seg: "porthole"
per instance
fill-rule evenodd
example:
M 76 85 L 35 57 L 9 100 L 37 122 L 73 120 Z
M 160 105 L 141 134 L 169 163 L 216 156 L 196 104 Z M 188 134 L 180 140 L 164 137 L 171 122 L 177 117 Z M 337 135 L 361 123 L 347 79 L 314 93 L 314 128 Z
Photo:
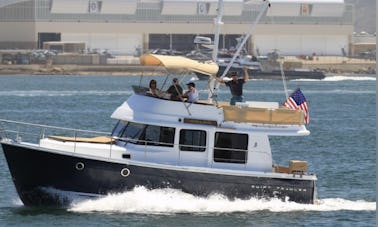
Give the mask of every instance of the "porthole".
M 80 162 L 76 163 L 75 168 L 80 171 L 84 169 L 85 165 L 83 164 L 85 163 Z
M 130 172 L 130 170 L 126 168 L 123 168 L 120 173 L 121 175 L 121 176 L 125 177 L 129 176 Z

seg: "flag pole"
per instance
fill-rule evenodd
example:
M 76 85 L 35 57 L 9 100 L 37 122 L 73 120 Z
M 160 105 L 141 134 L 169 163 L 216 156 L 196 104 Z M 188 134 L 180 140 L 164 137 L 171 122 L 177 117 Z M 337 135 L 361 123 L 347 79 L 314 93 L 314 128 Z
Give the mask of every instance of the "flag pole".
M 279 60 L 279 62 L 281 73 L 283 83 L 285 94 L 287 100 L 289 96 L 288 93 L 286 82 L 285 74 L 283 68 L 283 61 L 281 60 Z

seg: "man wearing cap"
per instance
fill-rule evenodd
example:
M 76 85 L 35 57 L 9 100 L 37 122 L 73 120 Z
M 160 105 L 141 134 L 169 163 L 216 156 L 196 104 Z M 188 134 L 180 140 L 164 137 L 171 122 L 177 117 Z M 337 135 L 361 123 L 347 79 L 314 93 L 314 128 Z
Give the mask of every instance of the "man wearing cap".
M 249 76 L 246 65 L 245 67 L 244 65 L 244 78 L 238 78 L 237 72 L 231 72 L 231 80 L 229 81 L 224 81 L 217 77 L 214 78 L 219 82 L 219 83 L 224 84 L 230 88 L 230 93 L 231 91 L 232 96 L 230 100 L 230 105 L 235 105 L 236 102 L 243 102 L 243 86 L 245 82 L 249 79 Z
M 199 95 L 196 89 L 195 88 L 195 84 L 192 82 L 191 82 L 187 84 L 188 88 L 188 91 L 182 96 L 185 98 L 187 98 L 187 102 L 189 102 L 194 103 L 198 101 L 199 97 Z

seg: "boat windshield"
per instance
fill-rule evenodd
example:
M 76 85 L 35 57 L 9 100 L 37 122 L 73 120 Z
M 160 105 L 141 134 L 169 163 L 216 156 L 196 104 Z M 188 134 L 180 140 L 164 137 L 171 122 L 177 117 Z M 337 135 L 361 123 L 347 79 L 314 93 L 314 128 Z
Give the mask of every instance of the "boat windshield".
M 119 121 L 112 132 L 112 136 L 118 137 L 118 139 L 128 143 L 131 143 L 141 145 L 160 146 L 164 146 L 173 147 L 175 131 L 175 129 L 171 127 L 166 127 L 153 125 L 149 125 L 137 123 L 133 122 Z
M 114 136 L 116 136 L 128 142 L 137 144 L 145 128 L 145 125 L 132 122 L 128 122 L 125 124 L 124 124 L 121 122 L 123 126 L 117 126 L 114 132 Z
M 115 137 L 119 137 L 121 135 L 125 128 L 127 124 L 127 123 L 128 122 L 124 121 L 121 120 L 120 122 L 119 120 L 113 130 L 111 135 Z
M 127 140 L 127 142 L 137 143 L 140 137 L 144 130 L 145 126 L 144 124 L 140 124 L 132 122 L 120 121 L 119 121 L 115 127 L 112 133 L 112 136 L 116 137 L 121 138 L 124 140 Z

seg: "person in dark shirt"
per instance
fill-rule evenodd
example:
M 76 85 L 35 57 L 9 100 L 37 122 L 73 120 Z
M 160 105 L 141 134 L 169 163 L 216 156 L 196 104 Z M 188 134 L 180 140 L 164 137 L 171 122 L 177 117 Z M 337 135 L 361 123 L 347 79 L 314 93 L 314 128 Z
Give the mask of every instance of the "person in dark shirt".
M 179 82 L 177 78 L 173 78 L 172 84 L 168 89 L 166 92 L 170 94 L 171 94 L 171 100 L 181 100 L 183 92 L 183 88 L 179 85 Z
M 215 77 L 218 82 L 222 84 L 224 84 L 230 88 L 230 91 L 232 96 L 230 100 L 230 105 L 235 105 L 236 102 L 243 102 L 243 86 L 245 82 L 249 79 L 249 75 L 247 69 L 247 67 L 244 67 L 244 78 L 238 78 L 237 72 L 231 72 L 231 80 L 229 81 L 224 81 L 219 78 Z

